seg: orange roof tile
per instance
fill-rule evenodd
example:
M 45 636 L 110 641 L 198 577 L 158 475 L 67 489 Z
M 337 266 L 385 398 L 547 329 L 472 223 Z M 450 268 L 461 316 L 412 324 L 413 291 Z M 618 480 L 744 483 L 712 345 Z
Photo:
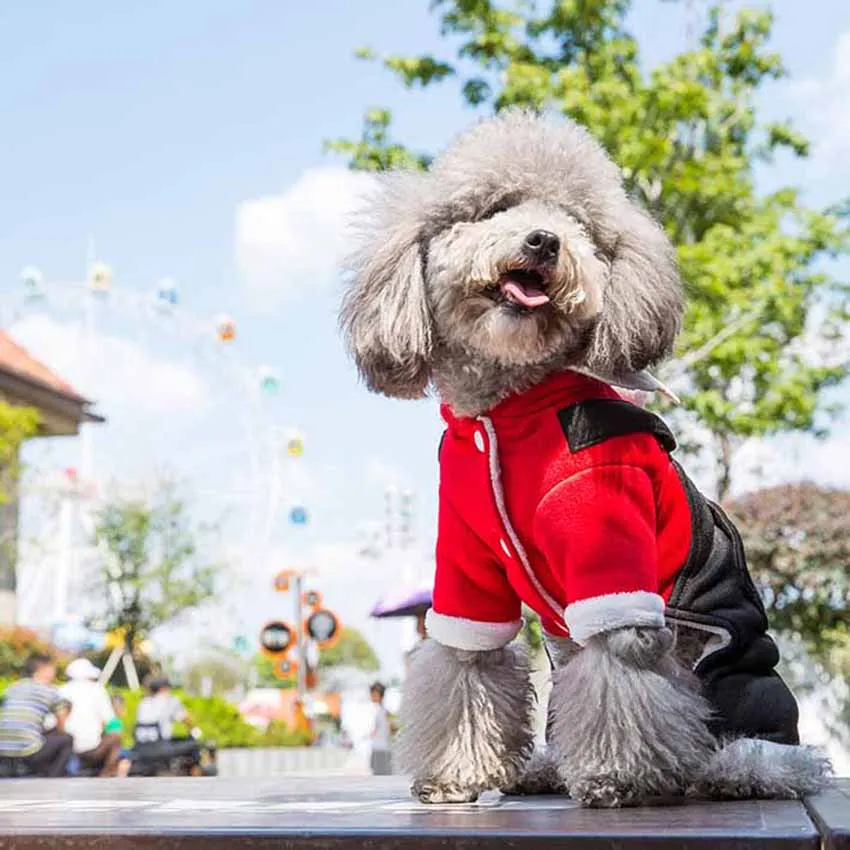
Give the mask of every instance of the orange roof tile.
M 70 384 L 58 376 L 44 364 L 33 356 L 23 347 L 16 342 L 4 331 L 0 331 L 0 369 L 16 373 L 30 380 L 35 381 L 53 390 L 78 400 L 85 400 Z

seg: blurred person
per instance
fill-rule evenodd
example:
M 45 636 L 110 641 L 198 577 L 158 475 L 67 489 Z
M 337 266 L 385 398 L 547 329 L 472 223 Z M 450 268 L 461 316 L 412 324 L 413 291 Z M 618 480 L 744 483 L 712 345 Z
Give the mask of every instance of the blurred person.
M 138 744 L 142 744 L 163 741 L 184 740 L 174 738 L 174 723 L 181 723 L 190 726 L 192 722 L 188 712 L 178 697 L 172 693 L 170 680 L 164 678 L 152 678 L 148 684 L 148 693 L 139 703 L 136 714 L 136 722 L 134 736 Z
M 384 704 L 385 688 L 381 682 L 375 682 L 370 687 L 370 697 L 375 707 L 375 717 L 371 736 L 371 748 L 370 767 L 373 775 L 388 775 L 392 773 L 391 747 L 392 727 L 389 714 Z
M 22 760 L 30 772 L 37 776 L 52 778 L 65 776 L 73 752 L 73 737 L 64 730 L 69 711 L 68 702 L 53 685 L 56 675 L 55 663 L 49 655 L 35 654 L 27 661 L 24 678 L 12 684 L 6 691 L 0 714 L 0 757 Z M 51 715 L 55 720 L 54 729 L 45 731 L 45 723 Z
M 98 770 L 100 776 L 116 776 L 121 755 L 121 735 L 114 732 L 107 732 L 106 727 L 116 718 L 112 702 L 104 686 L 98 681 L 101 671 L 86 658 L 77 658 L 68 665 L 66 672 L 69 682 L 60 689 L 60 693 L 72 704 L 65 728 L 73 736 L 74 752 L 79 759 L 81 767 Z
M 126 705 L 123 697 L 119 694 L 114 694 L 111 699 L 115 717 L 105 725 L 104 732 L 107 734 L 116 734 L 122 740 L 125 729 Z M 132 756 L 131 752 L 122 746 L 120 753 L 120 757 L 117 768 L 117 774 L 120 778 L 128 776 L 132 765 Z
M 148 684 L 148 693 L 140 702 L 137 708 L 134 735 L 135 744 L 134 759 L 138 764 L 175 759 L 186 759 L 193 765 L 192 774 L 201 773 L 202 748 L 194 736 L 201 734 L 193 730 L 192 737 L 174 737 L 174 724 L 179 722 L 191 727 L 192 719 L 180 700 L 171 690 L 171 683 L 165 678 L 154 678 Z
M 427 637 L 427 631 L 426 620 L 427 612 L 424 612 L 417 615 L 416 622 L 416 631 L 419 642 L 424 641 Z
M 416 624 L 415 624 L 417 640 L 415 644 L 405 653 L 404 659 L 405 673 L 408 669 L 413 655 L 422 645 L 428 636 L 426 622 L 427 611 L 421 613 L 416 616 Z

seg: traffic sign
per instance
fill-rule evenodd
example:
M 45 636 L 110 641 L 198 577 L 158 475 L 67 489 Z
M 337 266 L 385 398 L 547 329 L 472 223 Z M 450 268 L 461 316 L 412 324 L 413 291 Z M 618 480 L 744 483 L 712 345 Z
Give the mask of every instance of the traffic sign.
M 297 673 L 298 667 L 297 661 L 290 659 L 282 659 L 273 663 L 273 675 L 280 680 L 287 680 L 295 677 Z
M 303 594 L 303 600 L 304 604 L 314 609 L 318 609 L 322 603 L 322 596 L 320 592 L 316 591 L 308 591 Z
M 321 649 L 326 649 L 336 643 L 340 636 L 341 626 L 338 617 L 330 610 L 321 608 L 314 611 L 306 620 L 304 624 L 304 632 L 315 641 Z
M 274 590 L 280 592 L 288 592 L 290 588 L 290 581 L 294 574 L 292 570 L 284 570 L 275 575 L 274 580 Z
M 291 625 L 282 621 L 273 621 L 266 624 L 260 632 L 260 643 L 263 654 L 270 658 L 275 659 L 285 655 L 294 642 L 295 630 Z

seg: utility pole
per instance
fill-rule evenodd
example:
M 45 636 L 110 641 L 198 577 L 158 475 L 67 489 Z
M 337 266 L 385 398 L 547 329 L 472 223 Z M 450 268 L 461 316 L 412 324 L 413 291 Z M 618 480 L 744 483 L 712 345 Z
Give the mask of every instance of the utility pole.
M 296 617 L 295 621 L 296 633 L 296 659 L 297 663 L 296 676 L 296 686 L 298 697 L 302 704 L 306 693 L 305 642 L 303 615 L 303 572 L 297 571 L 294 577 Z

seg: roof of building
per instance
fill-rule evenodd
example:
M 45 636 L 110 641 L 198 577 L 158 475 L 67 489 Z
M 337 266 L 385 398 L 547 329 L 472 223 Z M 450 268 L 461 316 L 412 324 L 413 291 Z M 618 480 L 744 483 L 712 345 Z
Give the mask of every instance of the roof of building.
M 92 402 L 80 394 L 67 382 L 31 354 L 5 331 L 0 331 L 0 395 L 14 403 L 36 407 L 45 415 L 41 430 L 48 434 L 75 434 L 79 425 L 84 422 L 104 422 L 103 418 L 91 410 Z
M 14 372 L 28 379 L 39 383 L 55 391 L 78 400 L 86 400 L 66 381 L 57 375 L 43 363 L 32 355 L 6 332 L 0 330 L 0 369 Z

